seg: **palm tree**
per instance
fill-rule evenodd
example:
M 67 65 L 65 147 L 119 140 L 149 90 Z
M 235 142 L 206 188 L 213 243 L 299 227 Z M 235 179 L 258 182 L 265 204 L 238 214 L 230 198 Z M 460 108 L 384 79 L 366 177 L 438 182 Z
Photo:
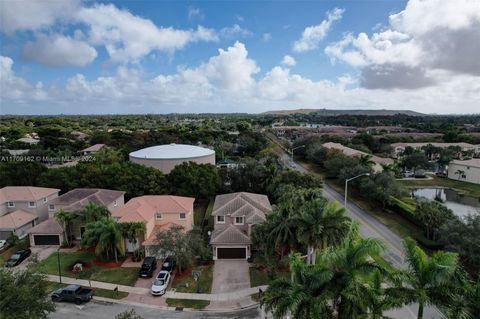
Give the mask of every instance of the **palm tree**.
M 93 222 L 97 221 L 101 219 L 109 217 L 111 215 L 107 208 L 103 206 L 101 206 L 91 202 L 89 202 L 83 209 L 82 211 L 84 220 L 87 224 Z
M 299 240 L 307 245 L 307 259 L 308 263 L 315 264 L 316 258 L 316 250 L 320 248 L 324 249 L 331 245 L 335 245 L 341 243 L 346 236 L 349 230 L 350 219 L 345 214 L 345 208 L 337 209 L 336 203 L 330 204 L 323 198 L 306 203 L 299 217 L 298 223 L 297 236 Z
M 123 256 L 125 253 L 125 244 L 123 235 L 119 225 L 111 218 L 105 218 L 88 225 L 82 239 L 82 245 L 89 247 L 95 246 L 95 253 L 99 255 L 106 252 L 107 259 L 110 259 L 110 253 L 113 253 L 116 262 L 118 263 L 118 254 Z
M 449 291 L 448 287 L 459 267 L 458 262 L 458 258 L 456 254 L 447 252 L 435 252 L 430 259 L 421 248 L 417 246 L 415 241 L 409 237 L 404 240 L 405 257 L 408 264 L 408 269 L 402 273 L 405 293 L 405 299 L 406 303 L 418 302 L 419 305 L 417 319 L 423 318 L 423 312 L 426 305 L 432 304 L 442 306 L 448 306 L 448 302 L 443 295 Z
M 361 155 L 359 158 L 359 164 L 363 166 L 369 167 L 370 168 L 375 163 L 371 160 L 372 156 L 372 155 L 367 154 L 365 155 Z
M 55 218 L 58 222 L 62 223 L 63 233 L 64 239 L 68 246 L 70 243 L 70 239 L 69 241 L 70 233 L 70 224 L 73 219 L 75 219 L 75 215 L 66 212 L 62 209 L 61 209 L 55 213 Z
M 464 170 L 460 170 L 460 169 L 458 170 L 453 174 L 457 175 L 458 173 L 458 179 L 459 181 L 461 177 L 465 175 L 465 171 Z
M 295 244 L 296 236 L 297 223 L 298 219 L 286 205 L 282 204 L 276 207 L 272 213 L 268 215 L 267 220 L 267 224 L 270 225 L 269 239 L 274 243 L 276 248 L 280 248 L 281 254 L 281 258 L 283 258 L 284 253 L 286 245 L 290 245 Z
M 320 267 L 317 265 L 306 265 L 297 254 L 291 260 L 291 281 L 284 278 L 277 279 L 273 281 L 265 292 L 261 299 L 261 304 L 267 311 L 272 312 L 275 319 L 282 318 L 289 314 L 296 319 L 327 318 L 334 318 L 333 310 L 329 304 L 332 294 L 328 291 L 329 284 L 332 274 L 328 269 Z
M 377 270 L 382 275 L 387 273 L 386 269 L 375 261 L 376 257 L 380 256 L 384 249 L 382 242 L 376 239 L 362 239 L 358 234 L 358 225 L 353 223 L 347 237 L 340 246 L 332 247 L 320 252 L 318 264 L 331 270 L 333 274 L 329 284 L 329 288 L 333 294 L 333 305 L 339 319 L 356 318 L 363 314 L 368 313 L 370 305 L 368 298 L 363 297 L 368 295 L 368 284 L 367 277 Z

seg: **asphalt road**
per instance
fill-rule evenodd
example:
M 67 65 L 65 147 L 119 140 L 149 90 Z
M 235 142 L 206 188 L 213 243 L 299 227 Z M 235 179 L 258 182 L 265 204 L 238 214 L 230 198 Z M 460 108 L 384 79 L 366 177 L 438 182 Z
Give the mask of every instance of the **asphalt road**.
M 360 234 L 365 238 L 377 238 L 382 240 L 386 246 L 384 257 L 392 266 L 401 269 L 405 269 L 407 265 L 404 258 L 402 240 L 404 239 L 392 231 L 368 213 L 353 203 L 353 202 L 347 201 L 347 214 L 353 219 L 360 223 Z M 387 315 L 393 318 L 405 319 L 410 318 L 417 318 L 418 304 L 413 304 L 403 308 L 388 312 Z M 323 192 L 325 197 L 330 201 L 336 200 L 343 207 L 344 199 L 344 194 L 339 193 L 331 187 L 324 183 Z M 289 154 L 282 152 L 281 159 L 286 166 L 304 173 L 311 173 L 308 169 L 297 163 L 293 163 Z M 440 319 L 444 317 L 436 307 L 428 306 L 424 310 L 424 319 Z
M 199 311 L 191 312 L 162 310 L 149 307 L 134 306 L 94 300 L 86 304 L 79 306 L 69 303 L 56 303 L 57 308 L 56 312 L 50 314 L 48 318 L 55 319 L 68 319 L 77 318 L 100 319 L 114 319 L 116 315 L 130 309 L 135 309 L 136 313 L 146 319 L 222 319 L 261 319 L 257 309 L 248 309 L 230 312 L 203 312 Z

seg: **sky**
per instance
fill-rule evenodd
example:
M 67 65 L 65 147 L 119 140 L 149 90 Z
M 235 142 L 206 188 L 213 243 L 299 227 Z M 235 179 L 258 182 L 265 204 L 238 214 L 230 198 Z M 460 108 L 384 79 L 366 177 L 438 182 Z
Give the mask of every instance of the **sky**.
M 401 0 L 259 1 L 138 1 L 48 0 L 42 1 L 0 0 L 0 114 L 128 114 L 151 113 L 257 113 L 271 110 L 305 108 L 350 109 L 403 109 L 436 114 L 480 113 L 480 0 Z

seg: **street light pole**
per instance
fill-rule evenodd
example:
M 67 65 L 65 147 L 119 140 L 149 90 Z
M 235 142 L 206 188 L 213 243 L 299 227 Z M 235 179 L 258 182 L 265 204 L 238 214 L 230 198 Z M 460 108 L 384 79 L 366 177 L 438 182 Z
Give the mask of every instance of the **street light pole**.
M 294 162 L 294 150 L 304 147 L 305 147 L 305 145 L 301 145 L 299 146 L 298 146 L 294 148 L 291 149 L 291 160 L 293 164 Z
M 59 252 L 60 246 L 57 250 L 57 260 L 58 266 L 59 278 L 60 284 L 62 283 L 61 270 L 60 261 L 60 257 Z
M 364 176 L 370 176 L 370 173 L 365 173 L 358 175 L 351 178 L 345 180 L 345 189 L 344 202 L 344 206 L 346 210 L 347 208 L 347 202 L 348 186 L 348 182 L 357 178 Z

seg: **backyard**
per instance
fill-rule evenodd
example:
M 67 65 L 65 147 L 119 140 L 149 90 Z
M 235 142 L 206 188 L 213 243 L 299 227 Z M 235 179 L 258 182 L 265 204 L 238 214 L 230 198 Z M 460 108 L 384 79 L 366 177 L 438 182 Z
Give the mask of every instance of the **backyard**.
M 113 266 L 107 263 L 103 263 L 98 261 L 94 253 L 87 251 L 68 252 L 59 253 L 60 259 L 60 265 L 62 276 L 99 281 L 129 286 L 134 286 L 135 283 L 138 277 L 138 268 L 130 267 L 123 267 Z M 58 275 L 58 257 L 56 252 L 44 260 L 37 265 L 37 270 L 46 274 L 54 275 Z M 76 273 L 72 272 L 73 264 L 82 263 L 84 271 Z

